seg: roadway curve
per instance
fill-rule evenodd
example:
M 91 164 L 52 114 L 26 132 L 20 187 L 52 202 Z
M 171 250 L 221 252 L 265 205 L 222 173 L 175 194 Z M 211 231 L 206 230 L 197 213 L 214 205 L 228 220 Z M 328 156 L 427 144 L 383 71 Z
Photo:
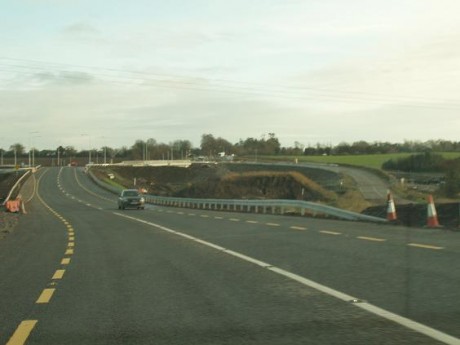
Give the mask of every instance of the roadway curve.
M 379 204 L 385 203 L 387 200 L 387 193 L 389 188 L 389 184 L 377 175 L 363 169 L 356 168 L 338 165 L 336 164 L 310 163 L 301 163 L 297 164 L 291 163 L 246 163 L 249 164 L 262 165 L 273 166 L 271 165 L 292 167 L 293 166 L 330 171 L 339 174 L 349 175 L 355 182 L 360 192 L 366 200 Z
M 34 196 L 27 205 L 29 213 L 21 217 L 18 229 L 0 242 L 0 343 L 26 339 L 28 344 L 311 344 L 460 344 L 460 291 L 460 266 L 454 264 L 460 257 L 460 234 L 440 230 L 414 229 L 390 226 L 267 215 L 257 215 L 156 207 L 148 207 L 146 211 L 116 209 L 116 198 L 93 184 L 80 169 L 67 167 L 42 170 L 37 174 L 38 187 L 35 193 L 33 179 L 24 187 L 23 196 Z M 351 303 L 347 298 L 370 302 Z M 374 305 L 393 312 L 387 315 Z M 397 315 L 417 321 L 415 325 Z M 435 329 L 426 329 L 419 322 Z
M 306 167 L 326 170 L 350 176 L 356 183 L 359 190 L 366 200 L 378 203 L 385 203 L 387 199 L 387 192 L 389 188 L 389 184 L 377 175 L 362 169 L 350 167 L 347 167 L 335 164 L 302 163 L 301 165 Z

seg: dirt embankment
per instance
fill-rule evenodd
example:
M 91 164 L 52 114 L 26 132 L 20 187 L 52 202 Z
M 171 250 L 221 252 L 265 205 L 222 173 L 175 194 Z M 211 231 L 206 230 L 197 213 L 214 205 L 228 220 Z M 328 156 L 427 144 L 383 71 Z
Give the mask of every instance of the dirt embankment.
M 0 174 L 0 239 L 4 238 L 7 235 L 13 231 L 17 225 L 19 220 L 19 215 L 14 213 L 8 213 L 5 208 L 2 204 L 5 200 L 8 194 L 15 184 L 23 174 L 23 171 L 15 172 L 6 172 L 2 171 Z M 18 192 L 18 190 L 13 193 L 12 197 L 15 198 Z
M 311 168 L 244 164 L 236 164 L 194 164 L 188 168 L 170 167 L 121 167 L 93 168 L 93 172 L 100 178 L 109 181 L 108 174 L 113 174 L 114 178 L 110 181 L 126 188 L 133 188 L 136 181 L 136 188 L 146 188 L 149 193 L 164 196 L 199 198 L 236 199 L 296 199 L 326 203 L 331 205 L 346 204 L 342 199 L 351 197 L 347 193 L 352 186 L 344 183 L 344 178 L 336 173 Z M 353 207 L 363 208 L 369 206 L 361 204 L 362 200 L 353 204 Z

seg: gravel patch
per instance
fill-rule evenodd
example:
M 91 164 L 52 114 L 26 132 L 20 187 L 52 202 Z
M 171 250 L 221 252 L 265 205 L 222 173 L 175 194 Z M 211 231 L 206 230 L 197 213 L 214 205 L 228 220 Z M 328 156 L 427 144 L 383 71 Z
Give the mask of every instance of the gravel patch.
M 9 213 L 3 210 L 0 210 L 0 240 L 7 236 L 10 233 L 14 230 L 18 223 L 19 219 L 19 214 L 13 213 Z

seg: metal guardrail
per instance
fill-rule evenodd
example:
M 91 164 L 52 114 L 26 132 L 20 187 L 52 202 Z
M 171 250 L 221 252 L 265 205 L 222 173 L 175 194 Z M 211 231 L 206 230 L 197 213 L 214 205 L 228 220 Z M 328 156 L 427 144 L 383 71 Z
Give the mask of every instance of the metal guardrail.
M 281 200 L 225 199 L 208 199 L 188 198 L 166 197 L 151 195 L 144 195 L 147 203 L 166 206 L 213 210 L 232 211 L 279 214 L 299 214 L 303 216 L 308 215 L 315 217 L 318 216 L 327 216 L 345 220 L 374 222 L 381 223 L 387 223 L 387 219 L 365 215 L 321 204 L 299 200 Z M 119 194 L 122 189 L 108 184 L 100 180 L 88 169 L 89 176 L 101 187 L 115 194 Z
M 31 170 L 29 168 L 18 180 L 10 190 L 7 196 L 2 203 L 2 205 L 5 205 L 8 200 L 9 200 L 16 189 L 20 186 L 23 181 L 24 180 L 31 174 Z

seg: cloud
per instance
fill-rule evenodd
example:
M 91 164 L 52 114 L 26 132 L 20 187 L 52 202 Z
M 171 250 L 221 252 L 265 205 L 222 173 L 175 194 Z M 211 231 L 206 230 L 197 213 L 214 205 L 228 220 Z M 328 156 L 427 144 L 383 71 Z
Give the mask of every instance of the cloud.
M 37 72 L 31 78 L 33 82 L 37 82 L 41 85 L 76 85 L 89 84 L 95 82 L 95 77 L 89 73 L 72 71 L 48 72 Z
M 88 22 L 84 21 L 80 21 L 74 23 L 67 26 L 62 29 L 62 33 L 66 35 L 75 36 L 92 36 L 100 34 L 100 31 L 92 24 Z

